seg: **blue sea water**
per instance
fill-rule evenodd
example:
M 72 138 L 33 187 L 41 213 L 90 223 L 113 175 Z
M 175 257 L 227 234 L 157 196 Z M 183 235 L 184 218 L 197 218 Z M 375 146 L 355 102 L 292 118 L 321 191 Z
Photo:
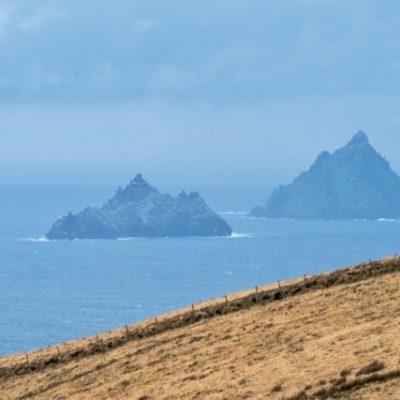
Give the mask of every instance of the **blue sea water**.
M 136 239 L 113 241 L 95 241 L 51 242 L 41 239 L 53 221 L 62 213 L 85 206 L 88 198 L 91 203 L 107 198 L 106 189 L 100 188 L 90 192 L 82 188 L 74 198 L 69 188 L 55 188 L 37 189 L 26 187 L 0 189 L 0 355 L 20 352 L 94 334 L 138 321 L 200 301 L 263 284 L 314 273 L 400 253 L 400 221 L 309 221 L 250 219 L 242 212 L 225 212 L 221 215 L 228 220 L 236 233 L 230 238 L 180 238 Z

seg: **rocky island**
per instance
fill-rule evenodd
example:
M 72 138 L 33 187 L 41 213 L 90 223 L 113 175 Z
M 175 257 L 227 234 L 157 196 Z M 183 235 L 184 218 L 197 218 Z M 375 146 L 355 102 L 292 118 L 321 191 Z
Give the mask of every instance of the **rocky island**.
M 199 236 L 229 236 L 232 232 L 230 226 L 209 207 L 197 192 L 187 194 L 183 192 L 176 198 L 166 194 L 162 194 L 155 188 L 147 183 L 139 173 L 124 189 L 119 189 L 113 198 L 101 207 L 88 207 L 84 210 L 76 214 L 70 213 L 57 221 L 52 227 L 46 236 L 49 240 L 100 239 L 111 239 L 133 237 L 176 237 Z
M 372 219 L 387 218 L 394 219 L 400 218 L 400 178 L 391 168 L 389 164 L 370 144 L 367 135 L 360 130 L 347 145 L 330 154 L 329 152 L 322 152 L 309 170 L 296 178 L 291 184 L 277 188 L 272 194 L 265 205 L 253 208 L 250 215 L 256 217 L 310 219 Z

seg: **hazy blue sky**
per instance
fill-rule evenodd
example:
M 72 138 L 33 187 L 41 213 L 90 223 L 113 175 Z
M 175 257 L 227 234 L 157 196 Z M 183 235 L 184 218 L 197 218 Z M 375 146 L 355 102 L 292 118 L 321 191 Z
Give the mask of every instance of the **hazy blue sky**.
M 213 185 L 274 184 L 287 181 L 310 164 L 322 149 L 332 150 L 342 145 L 360 128 L 368 133 L 372 143 L 391 161 L 393 168 L 400 172 L 400 101 L 400 3 L 396 0 L 167 0 L 0 0 L 0 183 L 124 183 L 139 170 L 154 183 Z

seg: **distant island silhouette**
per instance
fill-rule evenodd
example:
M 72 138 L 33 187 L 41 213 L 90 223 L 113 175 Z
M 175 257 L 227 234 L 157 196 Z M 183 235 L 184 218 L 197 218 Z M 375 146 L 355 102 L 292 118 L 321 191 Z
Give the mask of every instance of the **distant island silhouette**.
M 88 207 L 75 215 L 71 213 L 56 221 L 46 236 L 49 240 L 100 239 L 113 239 L 131 237 L 168 237 L 207 236 L 229 236 L 232 232 L 230 226 L 209 207 L 197 191 L 189 194 L 182 192 L 176 199 L 167 194 L 162 194 L 155 188 L 147 183 L 139 173 L 124 189 L 118 189 L 116 195 L 101 207 Z
M 367 135 L 360 130 L 347 145 L 331 154 L 325 151 L 320 154 L 315 162 L 307 172 L 301 174 L 290 184 L 286 186 L 281 186 L 274 191 L 264 206 L 253 207 L 249 215 L 256 217 L 309 219 L 361 219 L 400 218 L 400 178 L 391 168 L 388 162 L 370 145 Z

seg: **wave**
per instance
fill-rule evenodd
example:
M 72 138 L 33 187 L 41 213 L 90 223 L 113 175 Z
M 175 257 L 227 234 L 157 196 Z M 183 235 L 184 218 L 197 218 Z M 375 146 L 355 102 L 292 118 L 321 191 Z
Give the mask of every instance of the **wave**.
M 222 211 L 220 212 L 219 213 L 219 214 L 224 215 L 231 215 L 244 216 L 248 215 L 248 212 L 246 211 Z
M 384 218 L 380 218 L 376 221 L 381 222 L 399 222 L 399 220 L 397 219 Z
M 232 234 L 226 238 L 233 238 L 231 239 L 242 238 L 249 238 L 253 237 L 253 235 L 249 233 L 232 232 Z
M 199 236 L 177 237 L 171 237 L 166 236 L 162 237 L 153 238 L 139 237 L 128 237 L 111 239 L 112 242 L 114 240 L 123 242 L 124 241 L 136 241 L 146 239 L 171 239 L 169 238 L 176 239 L 202 239 L 207 238 L 207 236 Z M 250 233 L 232 232 L 231 236 L 220 236 L 208 237 L 209 238 L 224 239 L 229 238 L 227 239 L 249 238 L 254 236 Z M 53 242 L 45 237 L 33 237 L 31 238 L 24 238 L 18 239 L 18 241 L 25 242 L 34 242 L 38 243 L 49 242 Z M 87 241 L 87 242 L 94 241 L 102 241 L 107 239 L 73 239 L 72 241 L 78 242 L 82 242 Z M 59 242 L 69 242 L 71 241 L 66 239 L 64 240 L 56 240 Z
M 20 241 L 37 242 L 49 242 L 50 240 L 45 237 L 38 237 L 34 238 L 25 238 L 19 239 Z

